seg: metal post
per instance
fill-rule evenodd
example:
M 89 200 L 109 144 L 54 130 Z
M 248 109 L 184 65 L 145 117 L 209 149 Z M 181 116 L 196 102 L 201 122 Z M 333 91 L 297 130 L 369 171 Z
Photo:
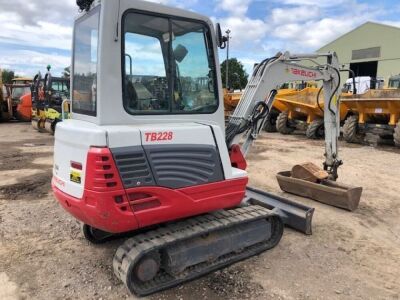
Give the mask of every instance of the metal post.
M 229 49 L 230 39 L 230 35 L 231 31 L 229 29 L 226 31 L 227 37 L 227 50 L 226 67 L 226 86 L 225 86 L 228 91 L 229 89 Z

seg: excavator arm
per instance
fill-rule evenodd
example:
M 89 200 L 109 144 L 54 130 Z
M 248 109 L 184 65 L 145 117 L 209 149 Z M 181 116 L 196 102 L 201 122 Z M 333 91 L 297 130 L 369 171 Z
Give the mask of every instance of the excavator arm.
M 255 67 L 239 103 L 228 122 L 226 130 L 226 141 L 229 149 L 235 144 L 241 144 L 242 155 L 246 155 L 254 141 L 263 127 L 270 112 L 279 86 L 287 82 L 300 81 L 322 81 L 325 100 L 324 111 L 325 141 L 325 156 L 324 169 L 328 171 L 332 179 L 337 179 L 337 169 L 342 163 L 338 155 L 338 139 L 340 132 L 339 99 L 340 73 L 338 59 L 335 53 L 330 52 L 325 54 L 300 54 L 296 55 L 285 52 L 263 61 Z M 326 61 L 318 64 L 317 59 Z

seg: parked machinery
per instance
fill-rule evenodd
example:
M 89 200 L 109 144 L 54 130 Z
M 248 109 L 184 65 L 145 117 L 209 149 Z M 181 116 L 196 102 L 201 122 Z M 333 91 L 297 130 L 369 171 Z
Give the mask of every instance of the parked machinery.
M 302 97 L 304 93 L 307 93 L 309 89 L 312 89 L 316 87 L 316 82 L 290 82 L 282 85 L 278 91 L 272 108 L 266 120 L 264 130 L 268 132 L 277 132 L 277 119 L 280 114 L 283 113 L 281 117 L 286 116 L 288 122 L 290 119 L 291 124 L 286 124 L 289 122 L 282 123 L 282 119 L 278 131 L 285 134 L 290 133 L 299 125 L 300 118 L 294 118 L 298 116 L 302 117 L 307 115 L 307 109 L 310 105 L 309 97 Z M 224 94 L 225 116 L 226 120 L 231 116 L 239 101 L 244 91 L 239 91 L 229 92 L 224 88 Z M 295 96 L 295 100 L 301 108 L 292 109 L 294 104 L 289 100 Z M 317 115 L 321 117 L 321 112 L 318 107 Z M 289 101 L 286 103 L 286 98 Z
M 372 90 L 372 89 L 362 94 L 350 95 L 343 95 L 341 99 L 342 106 L 349 110 L 350 115 L 346 120 L 343 127 L 343 136 L 346 141 L 350 143 L 360 143 L 365 142 L 373 144 L 393 142 L 400 147 L 400 124 L 399 120 L 400 112 L 400 89 L 390 89 Z
M 70 109 L 69 101 L 70 95 L 69 83 L 69 78 L 52 77 L 50 80 L 50 93 L 45 111 L 45 117 L 46 117 L 44 125 L 46 131 L 52 134 L 54 134 L 57 123 L 61 121 L 70 117 L 69 113 Z
M 228 120 L 231 115 L 239 102 L 241 97 L 243 93 L 242 91 L 229 91 L 228 89 L 224 88 L 223 91 L 224 99 L 225 115 L 225 119 Z
M 48 66 L 48 70 L 43 81 L 40 72 L 35 76 L 32 86 L 32 126 L 39 131 L 46 131 L 54 135 L 56 124 L 62 120 L 69 117 L 69 79 L 67 78 L 53 77 L 50 72 L 50 66 Z
M 10 100 L 12 108 L 12 114 L 13 118 L 22 121 L 31 121 L 31 103 L 25 100 L 30 94 L 30 87 L 32 83 L 32 78 L 15 78 L 12 80 L 12 84 L 7 84 L 6 87 L 8 91 L 8 97 Z
M 31 123 L 33 128 L 39 131 L 44 130 L 45 112 L 45 91 L 47 87 L 46 83 L 48 75 L 47 73 L 44 82 L 40 71 L 34 77 L 31 87 L 31 94 L 32 112 Z
M 370 77 L 355 77 L 345 82 L 342 97 L 341 95 L 343 109 L 348 110 L 348 116 L 343 126 L 343 136 L 346 141 L 350 143 L 364 143 L 376 145 L 382 143 L 400 145 L 400 126 L 399 122 L 400 110 L 400 77 L 397 75 L 389 78 L 388 86 L 383 88 L 384 83 L 382 79 L 374 79 Z M 353 92 L 354 85 L 358 88 Z
M 0 122 L 5 121 L 6 121 L 12 118 L 12 106 L 9 100 L 8 94 L 10 93 L 7 90 L 5 85 L 3 85 L 2 78 L 2 71 L 0 68 Z
M 305 131 L 306 136 L 311 139 L 320 139 L 324 137 L 324 96 L 321 89 L 314 87 L 307 87 L 300 90 L 293 90 L 277 95 L 274 106 L 279 108 L 280 113 L 277 115 L 276 122 L 276 130 L 282 134 L 289 134 L 298 129 Z M 347 115 L 347 110 L 341 106 L 340 109 L 340 121 L 343 122 Z

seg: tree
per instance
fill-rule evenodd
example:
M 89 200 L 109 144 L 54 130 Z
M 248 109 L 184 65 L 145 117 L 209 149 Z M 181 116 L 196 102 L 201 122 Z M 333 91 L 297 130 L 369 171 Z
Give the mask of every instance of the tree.
M 249 75 L 246 72 L 242 63 L 235 58 L 230 58 L 229 61 L 229 81 L 228 86 L 229 84 L 229 88 L 238 89 L 244 89 L 247 84 Z M 225 87 L 226 79 L 226 60 L 222 62 L 221 67 L 221 71 L 223 87 Z
M 65 67 L 63 72 L 62 75 L 64 78 L 69 78 L 70 76 L 70 66 L 66 67 Z
M 2 75 L 2 80 L 3 84 L 10 84 L 12 83 L 12 79 L 15 78 L 15 74 L 14 71 L 6 69 L 3 69 L 2 72 L 1 77 Z

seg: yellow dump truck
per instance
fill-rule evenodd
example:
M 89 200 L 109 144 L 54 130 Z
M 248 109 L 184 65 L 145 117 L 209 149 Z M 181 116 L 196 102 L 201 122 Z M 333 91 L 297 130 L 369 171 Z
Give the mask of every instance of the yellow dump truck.
M 315 139 L 322 138 L 324 135 L 323 113 L 324 109 L 324 98 L 323 91 L 315 87 L 307 87 L 301 90 L 280 90 L 275 98 L 274 107 L 280 112 L 277 117 L 276 122 L 277 131 L 283 134 L 289 134 L 298 129 L 305 130 L 306 135 L 308 138 Z M 348 113 L 346 107 L 341 107 L 340 112 L 340 120 L 344 121 Z
M 346 141 L 350 143 L 358 143 L 364 141 L 371 144 L 393 142 L 400 147 L 400 88 L 387 88 L 389 89 L 371 90 L 359 95 L 342 95 L 341 100 L 341 105 L 349 111 L 350 116 L 347 118 L 343 127 L 343 136 Z
M 227 89 L 223 89 L 224 97 L 224 103 L 225 115 L 225 119 L 227 120 L 233 112 L 239 102 L 241 97 L 243 93 L 242 91 L 230 91 Z

